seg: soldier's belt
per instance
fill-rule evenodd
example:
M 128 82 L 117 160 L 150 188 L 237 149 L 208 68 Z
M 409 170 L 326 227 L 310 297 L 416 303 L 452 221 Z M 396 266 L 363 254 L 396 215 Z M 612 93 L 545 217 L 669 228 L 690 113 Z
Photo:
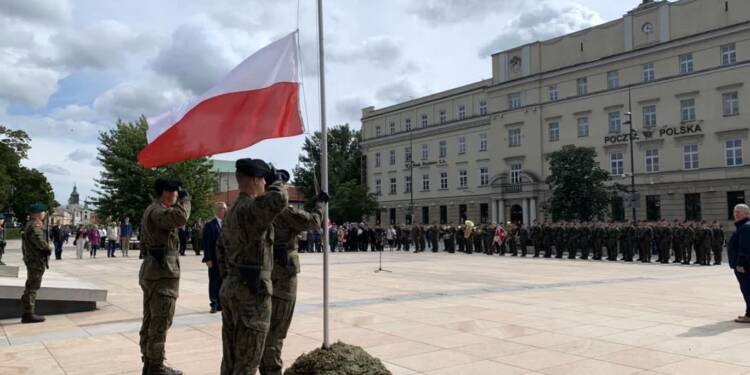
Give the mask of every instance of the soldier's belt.
M 148 250 L 148 255 L 149 255 L 159 262 L 160 264 L 164 263 L 166 254 L 167 252 L 165 247 L 149 247 Z
M 235 268 L 240 277 L 248 288 L 255 294 L 262 290 L 262 279 L 271 279 L 271 272 L 262 270 L 261 266 L 257 265 L 237 265 Z

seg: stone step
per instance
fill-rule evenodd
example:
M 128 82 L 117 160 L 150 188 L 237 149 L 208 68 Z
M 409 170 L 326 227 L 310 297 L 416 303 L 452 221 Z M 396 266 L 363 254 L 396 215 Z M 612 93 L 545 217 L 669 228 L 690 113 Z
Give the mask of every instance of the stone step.
M 19 273 L 19 267 L 15 266 L 4 265 L 0 265 L 0 277 L 4 277 L 17 278 Z
M 105 302 L 107 298 L 107 291 L 73 277 L 47 270 L 43 277 L 42 286 L 37 293 L 36 306 L 36 312 L 43 315 L 58 314 L 96 310 L 96 302 Z M 26 275 L 24 271 L 21 278 L 0 277 L 0 319 L 20 317 L 22 313 L 20 299 L 24 292 Z

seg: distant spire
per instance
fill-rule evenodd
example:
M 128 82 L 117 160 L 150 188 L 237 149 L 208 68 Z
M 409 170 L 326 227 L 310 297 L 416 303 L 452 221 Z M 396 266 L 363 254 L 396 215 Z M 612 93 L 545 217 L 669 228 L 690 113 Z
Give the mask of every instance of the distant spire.
M 68 201 L 68 205 L 79 205 L 80 201 L 80 199 L 79 195 L 77 191 L 77 185 L 75 182 L 74 185 L 73 191 L 70 196 Z

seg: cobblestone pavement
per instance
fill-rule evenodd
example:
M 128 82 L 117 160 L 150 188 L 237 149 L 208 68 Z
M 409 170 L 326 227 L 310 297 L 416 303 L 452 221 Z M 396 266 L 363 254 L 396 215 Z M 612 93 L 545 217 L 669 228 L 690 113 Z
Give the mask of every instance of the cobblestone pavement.
M 744 308 L 736 282 L 728 267 L 710 267 L 520 258 L 463 254 L 386 252 L 383 256 L 384 267 L 393 273 L 376 273 L 378 256 L 372 253 L 336 253 L 331 255 L 332 338 L 361 346 L 384 361 L 394 374 L 552 374 L 750 374 L 750 327 L 731 322 Z M 0 374 L 140 374 L 140 356 L 137 342 L 141 313 L 141 294 L 137 279 L 139 263 L 137 256 L 111 258 L 73 259 L 74 249 L 66 247 L 63 260 L 49 262 L 54 272 L 77 277 L 109 290 L 108 301 L 92 312 L 50 316 L 44 324 L 20 325 L 17 320 L 0 320 Z M 207 274 L 199 256 L 187 255 L 181 259 L 183 270 L 175 322 L 168 335 L 167 356 L 169 364 L 190 374 L 218 374 L 221 352 L 221 315 L 208 313 Z M 302 353 L 322 344 L 322 254 L 303 254 L 298 308 L 283 353 L 287 365 Z M 18 242 L 11 242 L 7 261 L 19 264 Z

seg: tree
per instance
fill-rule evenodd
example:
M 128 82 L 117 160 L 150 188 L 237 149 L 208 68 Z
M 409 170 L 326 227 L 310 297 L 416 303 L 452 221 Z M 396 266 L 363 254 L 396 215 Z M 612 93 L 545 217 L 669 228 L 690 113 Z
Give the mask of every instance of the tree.
M 550 164 L 551 175 L 545 181 L 550 187 L 552 194 L 548 204 L 553 220 L 575 220 L 588 221 L 594 218 L 603 219 L 606 215 L 611 196 L 610 189 L 604 184 L 609 178 L 609 173 L 598 166 L 595 160 L 597 154 L 593 148 L 577 147 L 573 145 L 566 145 L 561 150 L 548 154 L 547 159 Z
M 146 132 L 149 126 L 144 116 L 132 124 L 119 120 L 113 129 L 100 133 L 99 138 L 101 145 L 98 149 L 98 159 L 104 168 L 97 182 L 98 189 L 93 202 L 97 207 L 97 213 L 100 217 L 118 220 L 128 217 L 135 223 L 139 223 L 144 211 L 154 198 L 153 187 L 156 178 L 163 177 L 180 179 L 191 194 L 192 211 L 191 220 L 210 217 L 211 213 L 209 198 L 215 187 L 215 175 L 211 169 L 211 163 L 205 158 L 198 159 L 153 169 L 145 169 L 137 163 L 137 155 L 147 144 Z
M 377 202 L 374 197 L 362 183 L 362 153 L 360 145 L 361 139 L 361 132 L 350 128 L 348 123 L 331 128 L 328 134 L 328 140 L 329 194 L 332 198 L 329 204 L 331 220 L 335 222 L 346 222 L 359 221 L 365 216 L 373 214 L 377 209 Z M 320 143 L 321 132 L 315 132 L 312 136 L 306 137 L 299 160 L 299 164 L 294 169 L 294 184 L 306 197 L 306 207 L 311 207 L 317 194 L 315 180 L 319 181 L 321 148 Z
M 59 205 L 54 199 L 54 194 L 51 186 L 44 175 L 37 170 L 23 167 L 20 162 L 27 157 L 31 139 L 27 133 L 21 130 L 13 130 L 0 125 L 0 212 L 13 211 L 19 220 L 24 222 L 26 218 L 26 213 L 29 206 L 35 203 L 45 203 L 51 210 Z

